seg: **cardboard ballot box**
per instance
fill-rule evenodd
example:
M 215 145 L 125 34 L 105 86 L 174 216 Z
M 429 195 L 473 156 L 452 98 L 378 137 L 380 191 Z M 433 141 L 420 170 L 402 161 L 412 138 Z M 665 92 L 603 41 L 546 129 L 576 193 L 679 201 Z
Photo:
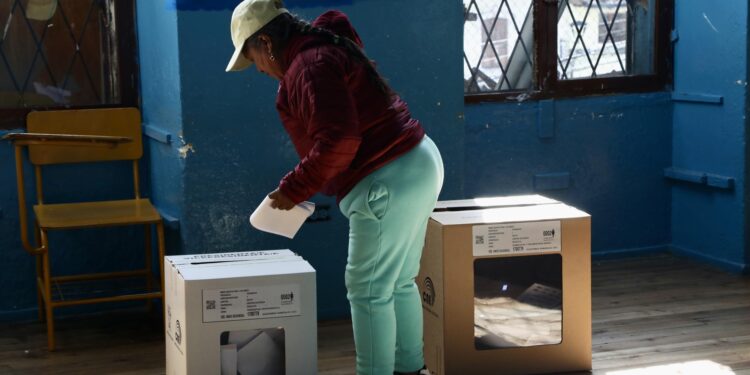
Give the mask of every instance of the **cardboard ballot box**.
M 315 374 L 317 370 L 317 329 L 315 271 L 306 261 L 289 250 L 275 250 L 233 253 L 207 254 L 165 257 L 166 351 L 167 375 L 217 374 L 226 375 L 248 374 L 259 375 L 294 374 Z
M 417 281 L 423 299 L 425 356 L 426 366 L 437 375 L 506 374 L 532 374 L 587 370 L 591 368 L 590 216 L 580 210 L 541 196 L 524 196 L 474 200 L 439 202 L 429 221 L 420 272 Z

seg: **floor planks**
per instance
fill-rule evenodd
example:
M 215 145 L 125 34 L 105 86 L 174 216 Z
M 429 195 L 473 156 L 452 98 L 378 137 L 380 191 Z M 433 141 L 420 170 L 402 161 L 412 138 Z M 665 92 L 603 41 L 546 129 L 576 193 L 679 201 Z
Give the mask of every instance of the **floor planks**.
M 593 375 L 664 375 L 690 373 L 705 375 L 750 375 L 750 278 L 734 275 L 684 259 L 664 254 L 651 256 L 594 262 L 592 279 L 593 307 Z M 59 351 L 50 354 L 45 350 L 46 339 L 44 325 L 36 322 L 17 324 L 0 323 L 0 374 L 104 374 L 137 375 L 164 374 L 164 348 L 160 316 L 142 311 L 125 311 L 94 316 L 59 319 L 57 325 Z M 328 375 L 353 374 L 354 352 L 350 323 L 346 321 L 320 322 L 319 331 L 319 373 Z

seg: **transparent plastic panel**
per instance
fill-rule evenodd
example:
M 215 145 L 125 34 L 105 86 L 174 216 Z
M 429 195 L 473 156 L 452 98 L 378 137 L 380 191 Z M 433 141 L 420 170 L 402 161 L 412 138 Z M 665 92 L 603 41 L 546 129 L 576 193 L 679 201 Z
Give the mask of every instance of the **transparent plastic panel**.
M 477 350 L 487 350 L 500 348 L 523 347 L 558 344 L 562 342 L 562 258 L 560 254 L 546 254 L 541 255 L 489 258 L 479 258 L 474 261 L 474 322 L 475 346 Z
M 285 366 L 285 331 L 283 327 L 234 331 L 225 331 L 220 336 L 220 351 L 221 355 L 220 370 L 220 375 L 282 375 L 286 373 Z

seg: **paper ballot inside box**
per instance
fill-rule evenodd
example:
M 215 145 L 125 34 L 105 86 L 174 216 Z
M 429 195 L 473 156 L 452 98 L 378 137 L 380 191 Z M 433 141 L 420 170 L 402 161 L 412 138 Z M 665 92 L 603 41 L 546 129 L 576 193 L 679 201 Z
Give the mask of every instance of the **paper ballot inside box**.
M 271 207 L 271 200 L 267 195 L 262 202 L 250 216 L 250 224 L 257 229 L 289 238 L 293 238 L 307 218 L 315 211 L 315 204 L 311 202 L 302 202 L 290 210 L 286 210 L 275 209 Z
M 221 337 L 221 375 L 282 375 L 286 372 L 285 367 L 285 333 L 283 328 L 271 328 L 268 329 L 225 332 Z

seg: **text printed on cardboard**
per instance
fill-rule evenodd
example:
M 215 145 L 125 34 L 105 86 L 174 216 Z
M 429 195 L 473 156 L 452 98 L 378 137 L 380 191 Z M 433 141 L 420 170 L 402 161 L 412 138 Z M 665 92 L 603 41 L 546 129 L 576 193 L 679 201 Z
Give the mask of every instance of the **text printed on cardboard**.
M 249 287 L 243 287 L 207 290 L 202 290 L 203 302 L 203 323 L 221 321 L 274 318 L 300 315 L 300 287 L 297 283 L 288 285 L 280 285 Z
M 503 223 L 484 225 L 476 225 L 472 227 L 472 244 L 474 256 L 484 256 L 506 254 L 517 254 L 547 252 L 561 252 L 561 236 L 560 221 L 543 221 L 541 222 Z

